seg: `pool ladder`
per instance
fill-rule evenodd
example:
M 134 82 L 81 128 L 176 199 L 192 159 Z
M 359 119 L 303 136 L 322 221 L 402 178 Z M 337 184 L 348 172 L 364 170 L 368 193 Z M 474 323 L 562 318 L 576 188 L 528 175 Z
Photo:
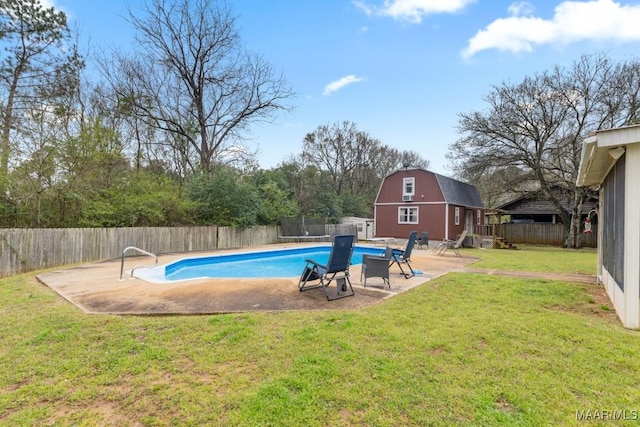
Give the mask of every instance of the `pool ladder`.
M 135 265 L 131 270 L 130 280 L 134 278 L 134 271 L 138 268 L 153 268 L 157 266 L 158 261 L 158 257 L 154 254 L 141 249 L 134 246 L 129 246 L 124 249 L 122 253 L 121 262 L 120 277 L 119 281 L 123 281 L 124 269 L 124 262 L 126 254 L 129 251 L 134 250 L 140 253 L 154 258 L 154 265 Z

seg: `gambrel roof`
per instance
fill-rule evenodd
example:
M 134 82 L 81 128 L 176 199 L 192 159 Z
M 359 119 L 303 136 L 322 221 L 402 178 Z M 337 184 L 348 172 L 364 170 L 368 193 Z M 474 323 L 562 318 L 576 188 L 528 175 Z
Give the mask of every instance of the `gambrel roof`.
M 399 191 L 399 185 L 404 177 L 412 177 L 416 179 L 415 183 L 419 198 L 416 202 L 439 202 L 446 204 L 461 206 L 468 208 L 479 208 L 483 210 L 484 206 L 479 192 L 475 186 L 420 168 L 408 167 L 395 171 L 383 178 L 374 204 L 403 203 L 402 195 Z

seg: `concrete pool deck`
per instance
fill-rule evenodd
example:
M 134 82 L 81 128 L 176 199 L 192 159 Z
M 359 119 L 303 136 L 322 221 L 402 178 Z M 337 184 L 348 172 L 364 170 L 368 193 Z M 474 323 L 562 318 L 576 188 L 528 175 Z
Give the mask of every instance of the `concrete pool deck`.
M 391 289 L 384 289 L 381 278 L 369 278 L 365 289 L 360 279 L 360 265 L 352 266 L 350 270 L 351 281 L 356 295 L 328 302 L 322 288 L 302 292 L 298 291 L 298 277 L 291 278 L 201 279 L 159 284 L 129 278 L 129 271 L 135 264 L 148 264 L 150 258 L 130 257 L 125 258 L 125 279 L 120 281 L 121 258 L 93 263 L 43 273 L 37 276 L 38 280 L 86 313 L 93 314 L 169 315 L 182 314 L 207 314 L 261 311 L 357 309 L 373 304 L 422 284 L 451 271 L 460 271 L 478 259 L 469 257 L 458 257 L 452 254 L 441 256 L 428 251 L 415 248 L 411 256 L 413 269 L 423 272 L 409 279 L 403 277 L 395 265 L 391 271 Z M 159 255 L 158 262 L 160 266 L 185 257 L 254 251 L 258 249 L 290 248 L 303 246 L 303 244 L 280 244 L 234 250 Z

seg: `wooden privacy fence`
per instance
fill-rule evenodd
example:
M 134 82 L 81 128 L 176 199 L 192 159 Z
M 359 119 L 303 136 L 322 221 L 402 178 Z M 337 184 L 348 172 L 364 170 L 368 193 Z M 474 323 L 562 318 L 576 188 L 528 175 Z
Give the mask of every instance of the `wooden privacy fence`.
M 503 236 L 508 242 L 515 243 L 522 243 L 560 246 L 564 244 L 564 230 L 562 224 L 539 223 L 524 224 L 518 223 L 516 224 L 502 224 L 502 230 Z M 596 247 L 597 243 L 597 224 L 592 224 L 592 233 L 582 233 L 582 243 L 584 247 Z
M 155 227 L 145 227 L 135 228 L 124 227 L 120 228 L 83 228 L 61 229 L 0 229 L 0 276 L 8 275 L 63 265 L 121 257 L 123 249 L 128 246 L 135 246 L 153 253 L 162 253 L 198 250 L 215 249 L 218 244 L 218 227 L 177 227 L 173 228 Z
M 119 258 L 126 247 L 133 246 L 156 254 L 238 248 L 278 243 L 279 226 L 229 227 L 203 226 L 199 227 L 132 227 L 110 228 L 32 229 L 0 229 L 0 277 L 41 269 L 101 260 Z M 354 225 L 327 225 L 327 234 L 356 234 Z

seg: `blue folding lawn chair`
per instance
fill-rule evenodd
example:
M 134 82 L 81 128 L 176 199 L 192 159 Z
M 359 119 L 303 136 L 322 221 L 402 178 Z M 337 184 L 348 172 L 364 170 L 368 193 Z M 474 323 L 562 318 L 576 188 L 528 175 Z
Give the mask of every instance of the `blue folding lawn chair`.
M 328 300 L 332 300 L 355 295 L 349 276 L 349 270 L 355 237 L 354 235 L 339 235 L 334 237 L 334 240 L 327 264 L 324 265 L 309 259 L 306 260 L 306 265 L 300 278 L 298 286 L 300 291 L 305 291 L 322 287 Z M 335 292 L 329 292 L 329 287 L 332 283 L 336 283 L 336 288 Z
M 397 264 L 401 271 L 401 274 L 407 279 L 414 276 L 415 273 L 411 266 L 410 261 L 411 253 L 415 244 L 417 235 L 417 231 L 412 231 L 409 236 L 407 243 L 404 249 L 393 249 L 392 260 L 390 266 Z M 408 268 L 410 272 L 405 272 L 402 266 L 403 264 Z

